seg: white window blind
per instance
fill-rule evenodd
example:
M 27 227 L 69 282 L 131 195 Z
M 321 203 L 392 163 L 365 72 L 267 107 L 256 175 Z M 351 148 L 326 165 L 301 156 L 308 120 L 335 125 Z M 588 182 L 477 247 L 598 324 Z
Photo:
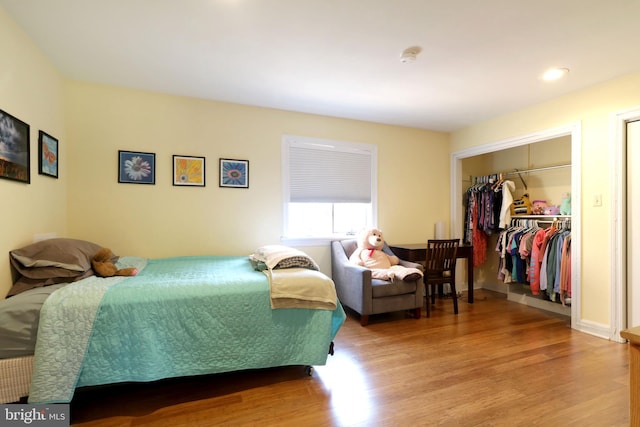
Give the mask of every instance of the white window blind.
M 282 140 L 286 146 L 282 149 L 288 153 L 287 164 L 283 166 L 288 170 L 288 178 L 289 202 L 362 203 L 372 203 L 372 178 L 375 167 L 375 146 L 366 144 L 346 143 L 297 137 L 286 137 Z

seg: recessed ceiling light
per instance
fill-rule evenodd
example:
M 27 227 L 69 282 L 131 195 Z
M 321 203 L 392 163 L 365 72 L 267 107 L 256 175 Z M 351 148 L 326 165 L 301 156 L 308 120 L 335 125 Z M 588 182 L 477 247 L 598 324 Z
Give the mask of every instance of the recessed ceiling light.
M 423 49 L 417 46 L 413 46 L 404 50 L 400 58 L 400 61 L 404 63 L 415 62 L 417 58 L 417 56 L 422 50 Z
M 565 68 L 553 68 L 548 70 L 543 74 L 542 79 L 545 81 L 552 81 L 557 80 L 565 76 L 569 71 L 569 69 Z

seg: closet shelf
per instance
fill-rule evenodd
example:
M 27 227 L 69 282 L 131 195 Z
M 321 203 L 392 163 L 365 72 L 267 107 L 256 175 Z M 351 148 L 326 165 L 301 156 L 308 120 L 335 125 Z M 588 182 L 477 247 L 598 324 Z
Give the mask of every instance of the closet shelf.
M 512 220 L 513 219 L 555 219 L 553 218 L 562 219 L 570 219 L 572 215 L 562 215 L 558 214 L 560 215 L 511 215 Z

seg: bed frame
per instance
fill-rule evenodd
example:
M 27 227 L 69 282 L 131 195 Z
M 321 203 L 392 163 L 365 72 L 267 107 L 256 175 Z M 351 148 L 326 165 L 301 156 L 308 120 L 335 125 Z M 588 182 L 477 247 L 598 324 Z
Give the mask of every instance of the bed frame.
M 29 387 L 31 382 L 33 371 L 33 356 L 25 356 L 23 357 L 8 359 L 0 359 L 0 403 L 13 403 L 27 397 L 29 393 Z

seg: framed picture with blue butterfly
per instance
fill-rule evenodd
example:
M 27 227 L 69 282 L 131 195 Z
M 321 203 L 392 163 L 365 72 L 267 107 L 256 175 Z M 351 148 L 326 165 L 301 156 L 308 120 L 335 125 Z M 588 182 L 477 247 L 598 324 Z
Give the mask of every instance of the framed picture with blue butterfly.
M 38 146 L 38 167 L 39 174 L 55 178 L 59 177 L 58 173 L 59 169 L 59 140 L 41 130 L 39 131 Z

